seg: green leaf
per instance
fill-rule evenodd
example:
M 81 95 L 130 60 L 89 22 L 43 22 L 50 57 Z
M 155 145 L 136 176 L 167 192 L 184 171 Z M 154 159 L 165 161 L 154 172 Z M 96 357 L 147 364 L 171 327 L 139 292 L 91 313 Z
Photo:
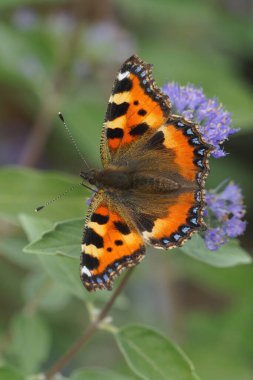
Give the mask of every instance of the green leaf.
M 37 263 L 37 258 L 30 255 L 29 256 L 24 254 L 22 250 L 23 250 L 23 247 L 27 244 L 27 240 L 25 237 L 17 236 L 12 236 L 10 237 L 2 237 L 0 241 L 0 247 L 1 253 L 5 255 L 8 260 L 19 266 L 23 268 L 31 269 L 35 267 Z
M 44 233 L 41 238 L 23 248 L 24 253 L 37 253 L 38 255 L 39 263 L 44 269 L 47 274 L 56 282 L 57 286 L 63 287 L 64 291 L 83 300 L 87 297 L 87 293 L 82 284 L 80 279 L 79 266 L 81 237 L 83 226 L 83 220 L 76 220 L 72 221 L 64 222 L 55 225 L 55 229 L 59 224 L 61 232 L 64 228 L 64 232 L 68 238 L 66 240 L 64 235 L 60 234 L 60 239 L 54 229 Z M 36 218 L 26 215 L 22 215 L 20 218 L 21 223 L 29 238 L 33 240 L 40 237 L 45 228 L 53 225 L 50 221 L 43 220 L 40 222 L 36 221 Z M 72 244 L 72 255 L 67 254 L 68 250 Z M 66 244 L 64 248 L 61 238 L 64 240 Z M 48 246 L 50 240 L 52 247 Z M 35 250 L 33 250 L 33 245 L 35 246 Z M 78 259 L 78 261 L 72 259 L 74 258 Z M 74 230 L 73 226 L 77 226 Z M 54 238 L 54 234 L 56 234 L 56 238 Z M 62 252 L 59 250 L 61 246 Z M 73 237 L 71 233 L 68 232 L 72 231 Z M 70 239 L 71 243 L 67 240 Z M 65 297 L 63 296 L 63 302 Z
M 70 380 L 82 380 L 86 379 L 91 380 L 133 380 L 137 378 L 127 376 L 122 374 L 104 369 L 100 368 L 102 369 L 81 369 L 76 371 L 71 375 Z
M 77 259 L 81 258 L 80 257 L 80 253 L 81 239 L 83 228 L 84 220 L 76 219 L 72 220 L 55 224 L 53 229 L 43 234 L 40 239 L 31 243 L 24 248 L 24 252 L 29 253 L 41 254 L 46 255 L 61 255 Z
M 45 273 L 40 271 L 39 273 L 32 273 L 26 277 L 22 287 L 25 303 L 31 305 L 36 308 L 37 307 L 48 312 L 60 310 L 64 308 L 70 300 L 70 292 L 65 289 L 60 283 L 54 281 L 50 278 Z M 38 267 L 38 257 L 37 259 L 37 269 Z
M 50 347 L 49 331 L 44 321 L 37 316 L 33 315 L 18 314 L 11 322 L 11 335 L 12 339 L 8 349 L 8 353 L 12 362 L 26 374 L 29 374 L 38 371 L 41 365 L 48 356 Z
M 25 380 L 24 376 L 18 373 L 14 368 L 6 367 L 1 367 L 0 370 L 0 379 L 3 380 Z
M 218 267 L 230 267 L 242 264 L 250 264 L 252 261 L 251 257 L 240 247 L 239 243 L 236 239 L 232 239 L 224 245 L 217 251 L 212 251 L 208 250 L 204 243 L 204 241 L 199 235 L 195 234 L 181 249 L 185 254 L 200 261 L 213 266 Z
M 78 261 L 66 256 L 60 256 L 38 255 L 39 261 L 46 272 L 54 281 L 66 291 L 70 294 L 78 298 L 83 301 L 89 300 L 91 302 L 97 301 L 103 304 L 107 302 L 111 298 L 111 293 L 106 290 L 94 293 L 88 292 L 85 287 L 84 287 L 80 278 L 80 264 L 78 259 Z M 114 305 L 120 309 L 126 309 L 127 299 L 121 294 Z
M 148 327 L 134 325 L 130 325 L 119 330 L 116 334 L 117 343 L 129 366 L 140 378 L 147 380 L 197 380 L 199 379 L 196 374 L 193 365 L 183 352 L 173 343 L 159 333 Z
M 18 214 L 24 213 L 35 216 L 39 219 L 46 218 L 55 221 L 68 218 L 81 217 L 85 216 L 86 207 L 84 190 L 79 187 L 73 190 L 64 198 L 43 210 L 35 214 L 35 208 L 58 195 L 77 182 L 77 177 L 72 177 L 63 173 L 42 172 L 28 169 L 12 168 L 5 168 L 0 171 L 0 181 L 1 185 L 0 192 L 0 216 L 12 221 L 16 222 Z
M 68 257 L 64 256 L 53 256 L 39 255 L 39 260 L 42 265 L 47 273 L 58 283 L 66 290 L 71 294 L 77 297 L 82 300 L 86 300 L 88 293 L 84 287 L 80 279 L 80 265 L 78 261 Z
M 38 258 L 33 256 L 24 254 L 23 249 L 27 243 L 27 239 L 25 237 L 17 236 L 13 236 L 0 239 L 0 246 L 1 252 L 5 254 L 8 259 L 18 265 L 25 268 L 32 269 L 36 268 L 38 264 Z M 19 218 L 22 226 L 27 236 L 28 240 L 32 240 L 40 237 L 43 232 L 51 228 L 53 224 L 48 220 L 40 219 L 23 214 L 19 216 Z
M 19 218 L 21 225 L 25 232 L 27 237 L 30 242 L 39 239 L 44 232 L 53 228 L 53 224 L 50 220 L 38 218 L 35 215 L 34 217 L 29 215 L 24 214 L 20 214 L 22 215 L 19 215 Z
M 17 236 L 13 236 L 0 239 L 0 246 L 1 252 L 5 254 L 8 259 L 18 265 L 25 268 L 34 268 L 38 265 L 37 257 L 33 257 L 29 255 L 24 254 L 23 249 L 27 243 L 27 239 L 25 237 Z M 38 239 L 45 230 L 52 228 L 53 224 L 51 221 L 39 218 L 28 216 L 30 215 L 21 214 L 19 218 L 21 225 L 25 232 L 29 241 L 33 240 Z
M 98 292 L 94 295 L 90 296 L 81 283 L 79 270 L 80 270 L 79 262 L 80 258 L 81 243 L 81 239 L 84 223 L 83 219 L 78 219 L 57 223 L 54 228 L 46 232 L 41 236 L 42 226 L 47 224 L 33 223 L 34 218 L 26 215 L 20 218 L 23 227 L 28 235 L 32 238 L 39 236 L 42 237 L 23 248 L 24 253 L 36 254 L 41 264 L 46 272 L 52 279 L 56 281 L 59 286 L 63 287 L 65 291 L 83 300 L 89 297 L 103 300 L 104 301 L 107 297 L 107 293 Z

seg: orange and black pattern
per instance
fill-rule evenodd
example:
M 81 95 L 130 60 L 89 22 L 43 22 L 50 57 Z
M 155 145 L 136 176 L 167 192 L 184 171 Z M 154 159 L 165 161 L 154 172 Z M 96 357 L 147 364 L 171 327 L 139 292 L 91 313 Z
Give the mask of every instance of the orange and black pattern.
M 155 129 L 162 125 L 166 120 L 170 112 L 171 105 L 168 97 L 162 93 L 160 89 L 156 86 L 152 77 L 151 65 L 145 63 L 136 56 L 132 56 L 123 64 L 117 76 L 108 105 L 101 142 L 101 153 L 103 166 L 120 155 L 122 150 L 127 150 L 131 143 L 139 139 L 150 130 Z
M 184 241 L 190 237 L 193 232 L 195 232 L 204 226 L 203 219 L 203 213 L 205 204 L 204 199 L 204 187 L 205 181 L 208 171 L 208 159 L 212 149 L 211 147 L 205 144 L 196 126 L 180 117 L 172 117 L 167 121 L 166 125 L 159 128 L 156 134 L 161 133 L 163 136 L 163 146 L 172 151 L 174 156 L 173 163 L 170 168 L 172 174 L 174 168 L 181 177 L 185 186 L 181 187 L 181 191 L 167 195 L 167 201 L 168 205 L 164 216 L 153 221 L 152 229 L 145 231 L 145 240 L 152 245 L 168 249 L 181 246 Z
M 89 291 L 100 289 L 111 289 L 113 280 L 123 269 L 138 264 L 145 256 L 145 243 L 158 248 L 170 249 L 181 246 L 195 232 L 204 227 L 203 216 L 205 204 L 205 182 L 208 171 L 208 161 L 212 148 L 203 139 L 197 125 L 179 116 L 171 114 L 171 105 L 169 100 L 154 83 L 150 66 L 136 56 L 132 56 L 122 66 L 115 81 L 106 114 L 101 141 L 101 157 L 103 169 L 92 175 L 85 173 L 81 176 L 97 186 L 98 190 L 92 200 L 86 221 L 82 244 L 81 263 L 81 280 Z M 126 182 L 126 188 L 121 184 Z
M 81 279 L 88 290 L 105 289 L 111 289 L 111 284 L 114 277 L 120 273 L 123 268 L 135 265 L 144 258 L 145 250 L 143 240 L 139 233 L 133 226 L 128 224 L 119 214 L 115 209 L 111 210 L 107 201 L 102 192 L 96 194 L 90 207 L 89 217 L 87 221 L 84 233 L 82 248 L 81 263 Z

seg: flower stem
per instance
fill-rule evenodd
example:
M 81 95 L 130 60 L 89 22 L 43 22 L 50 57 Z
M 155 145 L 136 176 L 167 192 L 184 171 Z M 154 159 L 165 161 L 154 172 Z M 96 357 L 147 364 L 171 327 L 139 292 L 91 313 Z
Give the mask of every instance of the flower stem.
M 130 268 L 125 275 L 123 279 L 109 300 L 101 310 L 96 319 L 90 323 L 90 324 L 86 329 L 83 334 L 70 348 L 47 372 L 45 378 L 47 380 L 49 380 L 64 367 L 87 342 L 95 333 L 103 319 L 106 317 L 114 304 L 117 298 L 125 286 L 132 272 L 133 268 Z

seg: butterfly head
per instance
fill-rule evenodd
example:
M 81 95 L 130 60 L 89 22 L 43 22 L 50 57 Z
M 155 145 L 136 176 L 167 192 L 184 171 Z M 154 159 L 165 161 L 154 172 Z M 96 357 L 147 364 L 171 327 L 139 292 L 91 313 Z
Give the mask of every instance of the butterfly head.
M 131 174 L 124 168 L 116 168 L 112 166 L 109 168 L 100 170 L 92 169 L 81 171 L 80 176 L 91 184 L 96 186 L 99 189 L 108 189 L 106 190 L 112 189 L 125 190 L 131 188 Z
M 97 184 L 98 170 L 94 169 L 88 169 L 84 171 L 81 171 L 80 173 L 80 177 L 84 180 L 88 182 L 93 185 L 97 186 Z

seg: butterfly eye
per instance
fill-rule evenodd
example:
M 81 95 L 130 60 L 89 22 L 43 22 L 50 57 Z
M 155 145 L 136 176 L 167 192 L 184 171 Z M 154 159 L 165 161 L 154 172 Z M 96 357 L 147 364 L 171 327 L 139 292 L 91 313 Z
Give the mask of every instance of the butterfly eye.
M 80 174 L 81 178 L 82 178 L 86 181 L 93 185 L 97 184 L 96 183 L 97 175 L 98 174 L 96 170 L 94 169 L 88 169 L 90 170 L 81 171 Z

